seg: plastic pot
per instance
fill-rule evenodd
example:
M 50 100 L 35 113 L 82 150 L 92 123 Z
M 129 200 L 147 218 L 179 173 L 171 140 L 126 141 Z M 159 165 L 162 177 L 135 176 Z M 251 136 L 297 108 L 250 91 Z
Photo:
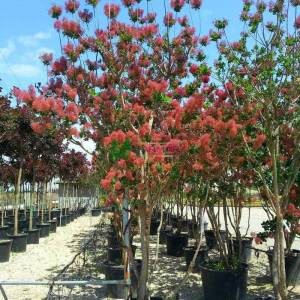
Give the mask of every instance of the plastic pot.
M 80 208 L 80 215 L 84 215 L 86 211 L 86 208 Z
M 67 218 L 66 215 L 62 215 L 58 220 L 59 220 L 58 224 L 60 224 L 57 226 L 63 226 L 61 227 L 66 226 L 67 222 Z
M 45 224 L 40 224 L 36 226 L 39 228 L 40 228 L 40 238 L 47 237 L 49 236 L 50 232 L 50 224 L 48 223 L 43 223 Z
M 108 262 L 109 262 L 117 264 L 121 264 L 122 262 L 122 248 L 108 248 L 107 251 L 107 258 Z
M 173 256 L 180 257 L 184 255 L 184 248 L 186 248 L 188 244 L 188 235 L 186 234 L 180 234 L 176 235 L 171 233 L 169 233 L 166 235 L 167 239 L 166 238 L 167 246 L 167 254 Z
M 182 232 L 188 232 L 189 230 L 189 222 L 191 221 L 184 219 L 179 219 L 177 223 L 177 228 Z
M 150 235 L 157 235 L 157 233 L 160 223 L 160 221 L 155 218 L 153 218 L 151 219 L 150 228 Z
M 25 252 L 27 247 L 27 234 L 23 233 L 22 234 L 12 235 L 8 235 L 8 238 L 12 240 L 12 246 L 11 251 L 13 252 L 17 252 L 17 253 L 21 252 Z
M 105 277 L 106 280 L 124 280 L 124 266 L 122 265 L 117 265 L 107 261 L 103 263 L 103 270 Z M 107 285 L 106 288 L 106 296 L 112 298 L 117 298 L 126 299 L 124 285 L 115 284 L 113 285 Z
M 112 263 L 117 264 L 122 263 L 122 248 L 108 248 L 107 251 L 107 261 Z M 137 248 L 137 246 L 133 245 L 131 246 L 133 257 L 133 258 L 135 257 L 135 253 Z
M 69 224 L 71 222 L 71 218 L 70 214 L 65 215 L 66 217 L 66 224 Z
M 167 234 L 168 234 L 172 232 L 172 229 L 170 228 L 164 228 L 166 229 L 162 229 L 160 232 L 159 240 L 159 244 L 166 244 Z
M 201 247 L 198 253 L 193 270 L 193 272 L 200 272 L 200 265 L 204 264 L 204 263 L 208 258 L 208 248 L 206 247 Z M 184 248 L 184 253 L 186 264 L 187 269 L 188 269 L 196 251 L 196 249 L 193 245 L 193 247 L 188 247 Z
M 40 233 L 40 229 L 38 227 L 37 229 L 27 230 L 26 233 L 28 234 L 27 239 L 27 244 L 39 244 Z
M 252 251 L 251 247 L 252 247 L 253 238 L 249 237 L 250 238 L 243 238 L 241 242 L 241 262 L 248 264 L 251 259 Z M 236 239 L 232 239 L 231 241 L 233 245 L 234 254 L 237 258 L 238 257 L 240 249 L 240 245 L 238 240 Z M 231 250 L 233 249 L 228 248 Z
M 4 227 L 0 227 L 0 239 L 7 239 L 8 229 L 9 231 L 9 226 L 2 226 Z
M 107 236 L 108 246 L 110 248 L 115 248 L 113 249 L 120 248 L 121 248 L 121 244 L 117 236 L 113 231 L 109 231 Z
M 19 227 L 18 231 L 21 232 L 23 232 L 28 227 L 27 222 L 27 220 L 25 219 L 20 219 L 18 222 Z
M 50 224 L 50 230 L 49 228 L 50 232 L 51 233 L 55 233 L 57 230 L 57 221 L 58 220 L 54 219 L 47 222 Z
M 51 219 L 55 219 L 54 218 L 58 219 L 60 215 L 60 209 L 53 209 L 51 212 Z
M 300 283 L 300 250 L 295 250 L 294 248 L 289 254 L 285 256 L 285 262 L 286 278 L 286 282 L 287 286 L 292 286 L 296 285 Z M 271 279 L 272 277 L 272 267 L 273 251 L 271 250 L 267 252 L 269 262 L 271 273 Z
M 94 216 L 100 216 L 101 214 L 101 209 L 99 208 L 95 208 L 91 209 L 91 215 Z
M 75 213 L 73 212 L 70 213 L 71 222 L 73 222 L 75 218 Z
M 215 270 L 211 269 L 204 265 L 200 267 L 204 294 L 204 300 L 245 300 L 246 298 L 247 285 L 248 273 L 248 265 L 244 264 L 238 271 Z
M 207 246 L 209 249 L 213 249 L 217 247 L 217 240 L 215 236 L 214 230 L 205 230 L 205 237 Z M 220 231 L 219 230 L 220 234 L 222 240 L 225 241 L 225 231 L 221 230 Z
M 10 257 L 11 249 L 13 240 L 0 240 L 0 262 L 8 262 Z

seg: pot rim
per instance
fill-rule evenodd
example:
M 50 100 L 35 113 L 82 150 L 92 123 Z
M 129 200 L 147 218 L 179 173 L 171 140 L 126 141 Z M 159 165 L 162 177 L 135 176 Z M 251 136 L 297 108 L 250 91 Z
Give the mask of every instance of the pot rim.
M 21 237 L 25 237 L 29 235 L 26 233 L 18 233 L 17 235 L 11 234 L 13 235 L 9 234 L 6 236 L 10 237 L 15 238 L 18 237 L 16 238 Z
M 186 233 L 182 233 L 182 232 L 179 234 L 174 233 L 170 232 L 168 232 L 167 234 L 166 232 L 166 236 L 175 237 L 187 237 L 188 239 L 188 234 Z
M 2 239 L 4 240 L 0 240 L 0 244 L 8 244 L 13 242 L 13 240 L 9 239 Z
M 30 230 L 29 229 L 25 231 L 25 233 L 34 232 L 42 230 L 39 228 L 34 228 Z
M 237 274 L 241 273 L 241 271 L 249 270 L 249 265 L 245 263 L 243 263 L 240 265 L 244 267 L 243 269 L 241 268 L 237 270 L 239 271 L 227 270 L 217 270 L 210 268 L 205 264 L 203 264 L 199 265 L 199 266 L 201 270 L 205 270 L 216 273 L 225 273 L 229 274 L 229 273 L 233 274 Z
M 185 249 L 183 250 L 189 250 L 196 251 L 197 249 L 197 247 L 193 246 L 188 246 L 183 248 Z M 200 246 L 199 253 L 202 249 L 202 251 L 207 250 L 208 252 L 209 248 L 207 246 L 203 245 L 204 246 Z

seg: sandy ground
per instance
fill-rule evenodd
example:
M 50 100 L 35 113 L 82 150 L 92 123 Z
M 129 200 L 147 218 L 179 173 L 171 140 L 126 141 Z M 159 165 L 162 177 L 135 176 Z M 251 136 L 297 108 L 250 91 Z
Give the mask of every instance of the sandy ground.
M 40 245 L 28 245 L 26 252 L 17 254 L 12 252 L 9 262 L 0 264 L 0 280 L 47 280 L 51 278 L 72 260 L 77 251 L 76 242 L 84 243 L 84 235 L 94 229 L 94 225 L 99 222 L 100 217 L 81 216 L 71 223 L 64 227 L 58 227 L 56 233 L 53 233 L 48 237 L 40 239 Z M 9 300 L 36 300 L 43 299 L 47 296 L 48 288 L 47 286 L 3 286 Z M 1 293 L 0 295 L 0 299 L 2 299 Z
M 58 232 L 47 238 L 41 239 L 40 245 L 29 245 L 26 253 L 13 255 L 9 263 L 0 264 L 0 279 L 20 279 L 37 280 L 50 279 L 67 264 L 69 263 L 77 252 L 79 246 L 84 244 L 90 237 L 92 232 L 98 227 L 97 243 L 93 245 L 87 252 L 87 260 L 84 267 L 75 264 L 62 279 L 85 279 L 91 276 L 97 278 L 103 278 L 103 273 L 101 267 L 102 262 L 106 259 L 106 242 L 105 233 L 107 228 L 104 222 L 104 218 L 84 216 L 63 228 L 58 228 Z M 185 258 L 177 258 L 166 255 L 166 245 L 159 245 L 159 258 L 156 270 L 152 270 L 154 262 L 156 243 L 156 237 L 152 236 L 151 241 L 150 258 L 151 278 L 149 286 L 152 295 L 166 296 L 177 287 L 186 274 Z M 269 268 L 266 254 L 261 253 L 258 258 L 253 254 L 249 270 L 248 291 L 248 300 L 255 300 L 257 295 L 264 296 L 272 294 L 272 287 L 269 275 Z M 105 295 L 106 287 L 87 287 L 83 288 L 73 287 L 55 287 L 51 299 L 64 299 L 83 300 L 106 299 Z M 45 299 L 49 287 L 5 287 L 5 289 L 9 300 L 23 300 L 30 299 L 34 300 Z M 180 300 L 204 300 L 200 274 L 193 273 L 180 291 Z M 260 209 L 255 209 L 251 215 L 250 230 L 255 231 L 259 230 L 261 221 L 264 220 L 264 212 Z M 291 299 L 300 300 L 300 285 L 291 290 Z M 247 227 L 247 222 L 243 220 L 242 228 Z M 298 240 L 294 247 L 300 249 Z M 139 245 L 139 240 L 135 238 L 135 244 Z M 140 257 L 139 249 L 136 256 Z

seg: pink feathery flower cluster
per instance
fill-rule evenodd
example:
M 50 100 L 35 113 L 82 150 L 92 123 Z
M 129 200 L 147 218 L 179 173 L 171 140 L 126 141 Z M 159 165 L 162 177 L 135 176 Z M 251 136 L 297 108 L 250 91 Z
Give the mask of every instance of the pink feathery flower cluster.
M 190 3 L 191 3 L 191 7 L 194 9 L 200 9 L 200 8 L 202 4 L 202 0 L 191 0 Z
M 185 3 L 185 0 L 171 0 L 171 7 L 177 12 L 179 12 L 181 10 Z
M 39 56 L 41 57 L 39 57 L 44 65 L 50 65 L 53 59 L 53 53 L 44 53 Z
M 59 31 L 62 30 L 64 35 L 65 35 L 72 38 L 78 38 L 82 35 L 83 31 L 80 25 L 80 24 L 75 21 L 64 18 L 61 22 L 61 20 L 57 20 L 54 24 L 54 28 Z
M 76 12 L 80 5 L 80 3 L 76 0 L 67 0 L 65 3 L 65 9 L 67 12 L 74 13 Z
M 61 7 L 57 5 L 53 5 L 49 10 L 49 15 L 53 18 L 54 18 L 58 19 L 62 13 L 62 9 Z
M 116 4 L 105 4 L 104 7 L 104 11 L 105 15 L 109 18 L 116 18 L 120 11 L 120 6 Z

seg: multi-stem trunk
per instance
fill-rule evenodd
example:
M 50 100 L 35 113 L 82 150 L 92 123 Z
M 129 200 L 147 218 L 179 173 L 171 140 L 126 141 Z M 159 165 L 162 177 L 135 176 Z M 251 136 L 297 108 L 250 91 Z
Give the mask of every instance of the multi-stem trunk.
M 286 284 L 285 259 L 284 243 L 283 220 L 282 214 L 276 211 L 276 228 L 274 242 L 272 266 L 273 283 L 274 291 L 276 299 L 281 300 L 287 300 L 288 296 Z
M 138 290 L 138 300 L 145 300 L 147 295 L 148 270 L 149 250 L 149 229 L 147 223 L 147 213 L 146 206 L 140 208 L 140 215 L 141 237 L 141 243 L 142 261 L 142 265 L 141 272 L 139 277 Z
M 17 184 L 16 188 L 15 205 L 14 225 L 14 235 L 17 235 L 18 233 L 18 216 L 19 202 L 20 192 L 20 188 L 22 173 L 22 164 L 21 164 L 19 169 L 18 176 Z
M 274 198 L 270 199 L 273 203 L 275 208 L 276 218 L 276 226 L 274 243 L 273 258 L 272 263 L 273 285 L 276 299 L 281 300 L 287 300 L 288 296 L 286 284 L 285 259 L 284 242 L 283 221 L 283 217 L 281 208 L 280 204 L 279 187 L 277 162 L 278 160 L 278 146 L 277 148 L 278 138 L 276 144 L 274 140 L 270 145 L 271 154 L 272 162 L 272 174 L 273 188 L 273 192 Z

